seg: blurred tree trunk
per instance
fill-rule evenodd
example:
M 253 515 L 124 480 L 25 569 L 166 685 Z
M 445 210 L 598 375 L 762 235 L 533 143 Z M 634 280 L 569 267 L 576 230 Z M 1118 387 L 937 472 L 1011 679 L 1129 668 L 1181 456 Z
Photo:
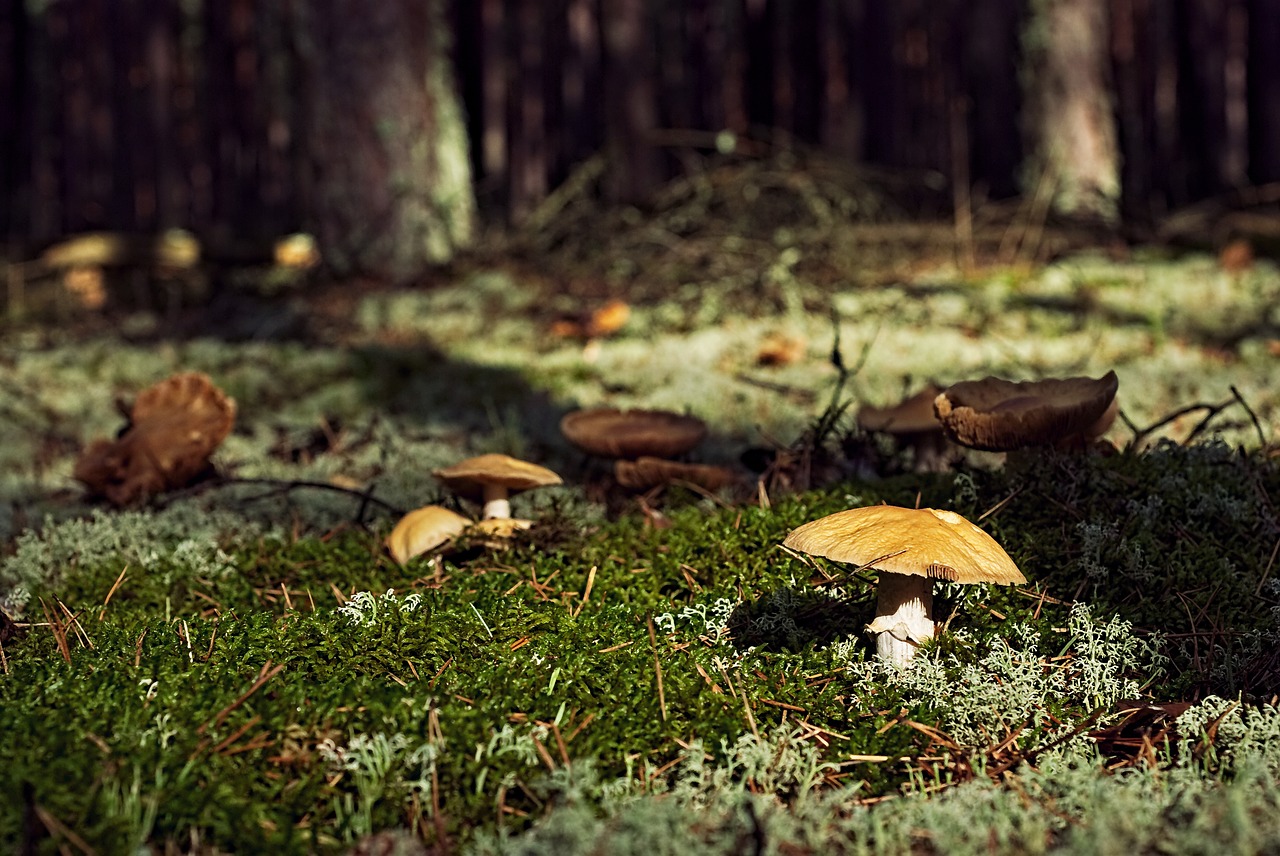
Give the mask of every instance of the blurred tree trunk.
M 612 200 L 632 203 L 641 201 L 656 189 L 662 178 L 662 160 L 652 138 L 657 126 L 657 109 L 655 93 L 655 53 L 651 44 L 652 31 L 646 0 L 602 0 L 601 21 L 605 51 L 604 85 L 606 144 L 611 166 L 606 181 L 606 192 Z
M 1120 159 L 1109 72 L 1108 0 L 1032 0 L 1024 33 L 1023 75 L 1026 87 L 1025 126 L 1031 159 L 1024 177 L 1033 193 L 1042 176 L 1053 182 L 1053 210 L 1069 216 L 1112 224 L 1118 219 L 1120 192 Z
M 446 261 L 471 240 L 475 226 L 475 204 L 466 131 L 449 55 L 450 40 L 442 0 L 381 0 L 375 4 L 351 0 L 319 0 L 306 6 L 306 40 L 302 46 L 308 127 L 300 129 L 313 170 L 309 212 L 303 215 L 320 240 L 325 261 L 339 273 L 367 273 L 398 278 L 409 277 L 431 264 Z

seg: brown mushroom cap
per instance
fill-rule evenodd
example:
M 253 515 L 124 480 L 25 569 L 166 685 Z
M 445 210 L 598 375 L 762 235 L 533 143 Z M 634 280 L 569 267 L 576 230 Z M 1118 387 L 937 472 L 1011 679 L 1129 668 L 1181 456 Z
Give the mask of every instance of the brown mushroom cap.
M 857 425 L 864 430 L 899 435 L 905 435 L 943 430 L 934 411 L 934 400 L 942 390 L 930 383 L 924 389 L 893 406 L 883 407 L 864 406 L 859 409 L 856 419 Z
M 710 491 L 715 491 L 735 481 L 735 474 L 727 468 L 711 465 L 677 462 L 649 456 L 643 456 L 634 461 L 616 460 L 614 467 L 615 478 L 621 486 L 637 490 L 643 490 L 680 481 L 688 482 Z
M 544 467 L 517 459 L 504 454 L 487 454 L 465 460 L 451 466 L 433 471 L 433 475 L 460 496 L 477 501 L 484 498 L 486 485 L 500 487 L 510 492 L 522 491 L 537 487 L 562 484 L 562 479 L 558 474 Z
M 587 453 L 601 457 L 634 459 L 643 456 L 672 458 L 690 451 L 704 438 L 707 429 L 704 422 L 695 417 L 659 410 L 620 410 L 612 408 L 597 408 L 575 411 L 565 415 L 560 422 L 561 433 L 574 445 Z
M 389 552 L 398 563 L 405 564 L 413 557 L 429 551 L 451 540 L 472 524 L 471 520 L 439 505 L 429 505 L 407 513 L 396 525 L 386 539 Z
M 186 372 L 173 375 L 141 391 L 130 409 L 127 429 L 115 440 L 96 440 L 86 448 L 76 463 L 73 476 L 86 485 L 91 494 L 100 495 L 117 505 L 127 505 L 145 497 L 187 485 L 209 466 L 209 458 L 231 431 L 236 417 L 236 404 L 202 372 Z
M 934 401 L 935 412 L 947 436 L 954 441 L 968 447 L 990 451 L 1008 451 L 1031 446 L 1048 445 L 1067 437 L 1085 432 L 1103 416 L 1115 397 L 1119 382 L 1113 370 L 1100 378 L 1079 377 L 1021 382 L 1013 382 L 993 377 L 958 383 L 941 392 Z
M 809 554 L 856 565 L 873 567 L 884 572 L 964 583 L 988 582 L 1002 584 L 1026 583 L 1025 578 L 1014 562 L 991 536 L 955 512 L 935 509 L 914 509 L 890 506 L 872 506 L 839 512 L 803 525 L 791 532 L 783 542 L 786 547 Z

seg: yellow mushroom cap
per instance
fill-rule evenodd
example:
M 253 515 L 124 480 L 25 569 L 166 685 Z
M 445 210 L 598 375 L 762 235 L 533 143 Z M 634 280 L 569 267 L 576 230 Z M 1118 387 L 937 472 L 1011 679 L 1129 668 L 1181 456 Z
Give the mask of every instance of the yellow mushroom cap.
M 659 410 L 620 410 L 612 408 L 596 408 L 571 412 L 563 417 L 560 424 L 561 433 L 574 445 L 586 452 L 600 457 L 633 459 L 643 456 L 666 458 L 676 457 L 691 450 L 704 438 L 707 429 L 703 421 L 695 417 Z
M 561 477 L 549 469 L 502 454 L 486 454 L 465 460 L 446 468 L 435 470 L 432 474 L 454 492 L 469 499 L 478 500 L 483 497 L 485 485 L 498 486 L 510 492 L 522 491 L 537 487 L 562 484 Z
M 992 537 L 960 515 L 948 510 L 906 508 L 891 506 L 872 506 L 839 512 L 803 525 L 792 531 L 784 541 L 786 547 L 808 554 L 892 573 L 963 583 L 1023 584 L 1026 579 L 1013 561 Z
M 428 505 L 410 512 L 399 521 L 387 538 L 387 546 L 394 559 L 400 564 L 404 564 L 414 557 L 431 550 L 451 540 L 471 525 L 471 520 L 439 505 Z
M 1068 437 L 1086 432 L 1105 414 L 1115 397 L 1119 382 L 1113 370 L 1098 379 L 1079 377 L 1022 382 L 1013 382 L 993 377 L 958 383 L 941 392 L 934 401 L 936 415 L 949 439 L 972 448 L 993 451 L 1004 451 L 1051 444 Z

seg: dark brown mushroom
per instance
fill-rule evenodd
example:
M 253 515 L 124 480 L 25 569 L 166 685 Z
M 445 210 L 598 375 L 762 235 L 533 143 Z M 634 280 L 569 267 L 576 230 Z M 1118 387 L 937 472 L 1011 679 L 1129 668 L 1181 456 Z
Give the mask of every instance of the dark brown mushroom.
M 934 411 L 934 401 L 942 389 L 930 383 L 924 389 L 893 406 L 883 407 L 862 406 L 856 417 L 856 424 L 865 431 L 890 435 L 899 445 L 912 449 L 914 457 L 914 469 L 918 472 L 944 472 L 947 468 L 948 451 L 953 450 Z
M 560 422 L 561 433 L 574 445 L 588 454 L 606 458 L 635 459 L 644 456 L 673 458 L 689 452 L 705 437 L 706 424 L 696 417 L 658 410 L 596 408 L 575 411 L 565 415 Z
M 685 482 L 713 492 L 735 481 L 737 476 L 730 470 L 719 466 L 672 461 L 649 456 L 642 456 L 634 461 L 616 460 L 614 467 L 615 477 L 619 485 L 635 490 L 645 490 L 680 482 Z
M 958 383 L 946 389 L 934 399 L 935 412 L 947 438 L 967 447 L 990 451 L 1008 451 L 1037 446 L 1047 446 L 1090 431 L 1101 425 L 1117 391 L 1118 380 L 1113 370 L 1098 379 L 1083 377 L 1014 382 L 993 377 Z

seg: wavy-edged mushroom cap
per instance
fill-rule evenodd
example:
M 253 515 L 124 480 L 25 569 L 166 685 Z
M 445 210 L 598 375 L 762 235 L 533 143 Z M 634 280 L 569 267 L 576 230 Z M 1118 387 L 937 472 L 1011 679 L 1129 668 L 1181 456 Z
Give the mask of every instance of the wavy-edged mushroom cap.
M 645 456 L 673 458 L 692 450 L 705 436 L 707 429 L 705 423 L 696 417 L 660 410 L 593 408 L 568 413 L 561 420 L 560 429 L 565 438 L 581 450 L 598 457 L 633 459 Z
M 644 490 L 681 481 L 690 483 L 709 491 L 715 491 L 735 481 L 735 474 L 727 468 L 711 465 L 679 462 L 648 456 L 642 456 L 634 461 L 616 460 L 614 467 L 615 477 L 619 485 L 635 490 Z
M 488 518 L 510 517 L 509 494 L 538 487 L 562 484 L 562 478 L 550 469 L 502 454 L 493 453 L 470 458 L 448 467 L 433 471 L 433 475 L 461 497 L 484 502 L 483 517 Z
M 876 619 L 866 628 L 877 636 L 877 653 L 900 666 L 909 662 L 920 642 L 935 636 L 932 615 L 932 579 L 969 583 L 1019 584 L 1027 582 L 1018 567 L 994 539 L 962 516 L 948 510 L 873 506 L 839 512 L 801 526 L 788 534 L 783 546 L 808 554 L 879 570 Z
M 104 496 L 116 505 L 128 505 L 142 498 L 187 485 L 209 466 L 209 458 L 232 430 L 236 415 L 236 403 L 212 382 L 208 375 L 198 372 L 186 372 L 173 375 L 141 391 L 131 406 L 127 429 L 115 440 L 96 440 L 85 449 L 75 466 L 74 477 L 84 483 L 92 494 Z
M 1088 430 L 1103 417 L 1115 397 L 1119 382 L 1114 370 L 1097 379 L 1079 377 L 1020 382 L 1013 382 L 993 377 L 958 383 L 941 392 L 934 401 L 935 411 L 946 435 L 953 441 L 972 448 L 990 451 L 1007 451 L 1034 446 L 1048 445 Z
M 414 557 L 427 552 L 453 539 L 472 524 L 471 520 L 439 505 L 428 505 L 409 512 L 398 522 L 386 539 L 388 550 L 398 563 L 404 564 Z
M 990 535 L 954 511 L 927 508 L 915 509 L 883 505 L 841 511 L 800 526 L 787 536 L 783 545 L 798 551 L 860 566 L 867 566 L 891 573 L 962 583 L 1022 584 L 1027 581 L 1011 558 Z

